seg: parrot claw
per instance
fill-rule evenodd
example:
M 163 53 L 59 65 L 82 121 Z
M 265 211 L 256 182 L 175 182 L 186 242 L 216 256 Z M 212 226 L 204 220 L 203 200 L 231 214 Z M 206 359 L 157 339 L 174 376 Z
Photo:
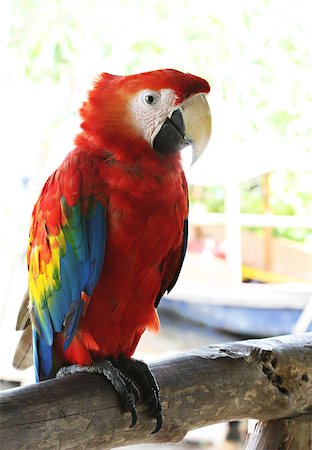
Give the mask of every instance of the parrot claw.
M 154 376 L 145 362 L 132 358 L 128 358 L 122 355 L 117 359 L 113 361 L 113 365 L 120 370 L 122 374 L 127 374 L 127 377 L 131 378 L 140 389 L 142 402 L 148 406 L 148 412 L 151 417 L 156 419 L 156 426 L 151 434 L 157 433 L 161 428 L 163 423 L 162 414 L 162 408 L 160 398 L 158 385 Z
M 162 408 L 159 393 L 159 388 L 154 376 L 146 364 L 142 361 L 131 358 L 127 358 L 122 355 L 118 359 L 97 361 L 90 366 L 80 366 L 76 364 L 64 367 L 59 370 L 56 375 L 57 378 L 70 374 L 83 372 L 88 373 L 95 373 L 103 375 L 110 381 L 120 400 L 122 408 L 125 412 L 130 412 L 132 416 L 132 420 L 129 428 L 134 427 L 137 422 L 136 402 L 141 398 L 144 403 L 148 406 L 148 412 L 151 417 L 156 419 L 156 426 L 151 434 L 157 433 L 161 428 L 163 423 L 162 414 Z
M 126 377 L 119 369 L 114 366 L 110 360 L 103 360 L 96 362 L 90 366 L 80 366 L 76 364 L 63 367 L 56 373 L 56 378 L 59 378 L 69 374 L 78 373 L 96 373 L 105 376 L 111 383 L 120 400 L 122 408 L 125 412 L 131 412 L 132 420 L 129 428 L 132 428 L 137 423 L 136 401 L 139 399 L 140 395 L 139 391 L 133 381 Z
M 162 427 L 163 421 L 161 413 L 156 419 L 157 421 L 155 429 L 150 433 L 152 434 L 156 434 Z

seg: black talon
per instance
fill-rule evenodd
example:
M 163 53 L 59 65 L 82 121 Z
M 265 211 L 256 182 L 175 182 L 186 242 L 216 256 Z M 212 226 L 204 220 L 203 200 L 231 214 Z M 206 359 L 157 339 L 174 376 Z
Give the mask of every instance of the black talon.
M 158 432 L 162 427 L 163 421 L 161 411 L 160 414 L 156 417 L 157 421 L 156 426 L 154 430 L 154 431 L 151 432 L 151 434 L 154 434 Z
M 137 423 L 136 401 L 140 398 L 140 393 L 134 382 L 131 380 L 117 368 L 112 363 L 110 360 L 104 360 L 102 361 L 98 361 L 90 366 L 84 366 L 74 365 L 63 367 L 57 372 L 56 377 L 58 378 L 68 374 L 85 372 L 88 373 L 96 373 L 104 376 L 109 380 L 118 396 L 121 403 L 122 409 L 126 412 L 131 412 L 132 420 L 129 428 L 131 428 Z
M 160 400 L 159 389 L 158 385 L 154 376 L 150 370 L 147 364 L 142 361 L 131 358 L 126 358 L 123 354 L 118 359 L 113 361 L 114 366 L 118 368 L 122 373 L 126 373 L 135 383 L 140 389 L 143 403 L 147 404 L 149 416 L 156 419 L 156 426 L 152 434 L 157 433 L 161 428 L 163 423 L 162 414 L 162 408 Z
M 136 402 L 141 398 L 148 408 L 148 412 L 151 417 L 156 419 L 156 426 L 154 430 L 151 434 L 157 433 L 161 428 L 163 423 L 162 414 L 162 409 L 159 392 L 159 388 L 154 376 L 146 364 L 142 361 L 134 359 L 128 358 L 122 355 L 118 359 L 98 361 L 90 366 L 82 366 L 74 365 L 61 368 L 56 375 L 58 377 L 77 372 L 97 373 L 105 376 L 111 383 L 120 400 L 123 411 L 131 413 L 132 420 L 129 428 L 134 427 L 137 422 Z
M 130 410 L 132 417 L 132 421 L 129 427 L 129 429 L 135 426 L 137 422 L 137 417 L 136 408 L 134 407 Z
M 140 392 L 139 390 L 133 381 L 129 380 L 121 371 L 122 376 L 124 377 L 124 381 L 130 393 L 133 394 L 134 398 L 134 403 L 136 403 L 140 398 Z

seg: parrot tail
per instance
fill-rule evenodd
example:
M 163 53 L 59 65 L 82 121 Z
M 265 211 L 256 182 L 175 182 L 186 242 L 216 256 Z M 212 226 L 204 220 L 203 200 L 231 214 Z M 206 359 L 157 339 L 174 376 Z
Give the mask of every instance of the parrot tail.
M 27 290 L 24 296 L 19 312 L 16 324 L 16 330 L 23 330 L 22 335 L 17 345 L 13 360 L 13 367 L 19 370 L 24 370 L 33 365 L 33 358 L 32 335 L 32 330 L 30 317 L 29 300 L 29 295 Z
M 23 298 L 23 299 L 18 315 L 16 325 L 16 330 L 23 330 L 30 325 L 31 325 L 30 317 L 29 300 L 29 295 L 28 290 L 27 290 Z
M 13 360 L 13 367 L 19 370 L 24 370 L 33 365 L 33 358 L 32 335 L 32 328 L 29 324 L 24 330 L 16 349 Z

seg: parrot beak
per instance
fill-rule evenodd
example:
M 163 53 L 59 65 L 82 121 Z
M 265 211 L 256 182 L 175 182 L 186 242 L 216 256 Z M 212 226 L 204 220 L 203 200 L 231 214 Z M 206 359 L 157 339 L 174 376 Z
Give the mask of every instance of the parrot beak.
M 153 148 L 158 152 L 162 154 L 168 154 L 183 150 L 187 146 L 191 146 L 193 155 L 192 158 L 192 164 L 199 158 L 204 151 L 209 141 L 211 133 L 211 118 L 210 109 L 205 94 L 197 94 L 181 104 L 178 109 L 174 110 L 170 118 L 168 117 L 163 124 L 158 133 L 155 137 L 153 143 Z
M 200 157 L 207 147 L 211 134 L 211 115 L 209 106 L 206 95 L 202 94 L 198 94 L 186 101 L 181 105 L 182 115 L 185 127 L 185 135 L 188 142 L 192 147 L 193 152 L 192 160 L 192 164 Z

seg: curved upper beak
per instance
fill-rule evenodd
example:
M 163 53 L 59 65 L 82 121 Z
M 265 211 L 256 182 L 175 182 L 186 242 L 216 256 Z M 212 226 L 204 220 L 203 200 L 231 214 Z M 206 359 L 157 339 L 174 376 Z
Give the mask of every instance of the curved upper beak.
M 181 107 L 180 106 L 185 128 L 185 135 L 192 147 L 193 153 L 192 164 L 200 157 L 207 147 L 211 134 L 211 115 L 209 106 L 206 95 L 202 94 L 198 94 L 183 103 Z
M 153 143 L 154 149 L 160 153 L 166 154 L 180 151 L 189 144 L 192 148 L 192 164 L 198 159 L 205 150 L 209 141 L 211 134 L 211 117 L 209 105 L 205 94 L 201 93 L 188 99 L 181 104 L 164 123 L 155 137 Z

